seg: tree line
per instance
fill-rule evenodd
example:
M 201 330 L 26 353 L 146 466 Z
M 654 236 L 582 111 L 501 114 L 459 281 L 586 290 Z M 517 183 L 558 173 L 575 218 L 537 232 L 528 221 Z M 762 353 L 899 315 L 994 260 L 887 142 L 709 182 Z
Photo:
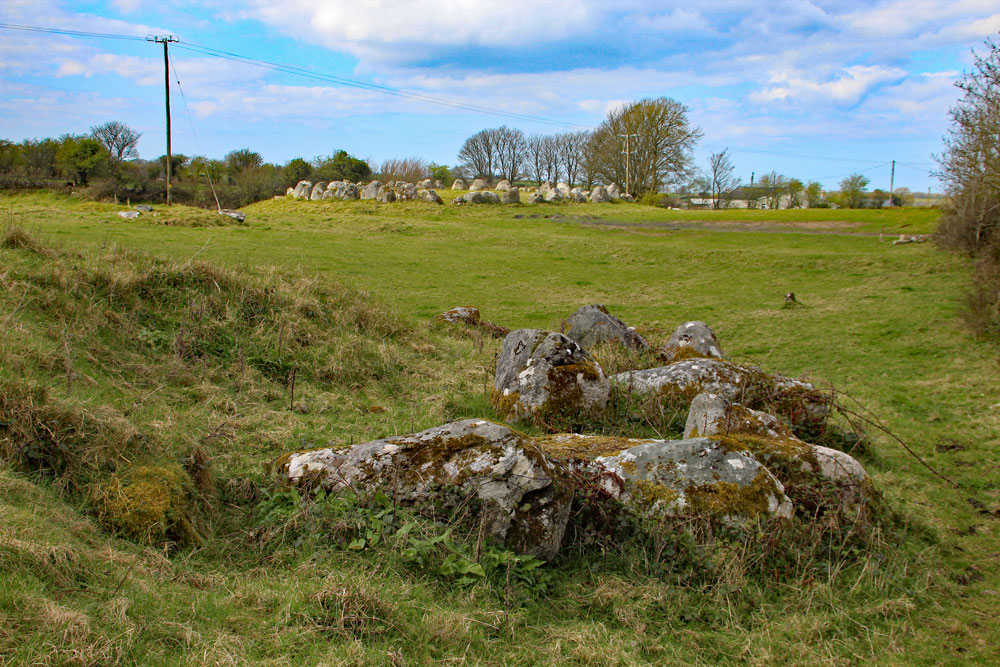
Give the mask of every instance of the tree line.
M 466 139 L 458 155 L 457 174 L 471 178 L 518 180 L 525 179 L 538 184 L 564 182 L 582 185 L 588 189 L 599 183 L 616 183 L 636 194 L 653 193 L 684 183 L 691 173 L 693 147 L 702 133 L 688 121 L 686 107 L 675 100 L 663 97 L 644 99 L 611 111 L 597 129 L 548 134 L 525 135 L 523 131 L 505 126 L 482 130 Z

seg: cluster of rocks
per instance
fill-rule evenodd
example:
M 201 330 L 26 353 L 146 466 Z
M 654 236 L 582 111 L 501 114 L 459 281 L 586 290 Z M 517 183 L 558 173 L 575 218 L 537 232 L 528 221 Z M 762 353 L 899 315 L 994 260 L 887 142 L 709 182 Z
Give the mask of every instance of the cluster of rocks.
M 153 212 L 154 210 L 151 205 L 140 204 L 135 206 L 133 211 L 119 211 L 118 216 L 124 219 L 137 219 L 143 213 L 153 213 L 154 216 L 159 215 Z M 246 215 L 244 212 L 231 209 L 218 209 L 218 214 L 229 217 L 241 223 L 245 221 Z
M 415 184 L 398 181 L 383 183 L 377 180 L 365 184 L 340 181 L 325 182 L 321 181 L 315 183 L 305 180 L 301 181 L 293 188 L 289 188 L 286 194 L 296 199 L 313 200 L 313 201 L 333 199 L 344 200 L 375 200 L 385 203 L 400 201 L 426 201 L 439 204 L 444 202 L 433 188 L 427 187 L 431 181 L 428 179 Z
M 351 183 L 343 181 L 315 182 L 304 180 L 287 189 L 286 195 L 301 200 L 325 200 L 330 199 L 347 200 L 368 199 L 385 202 L 418 200 L 443 203 L 436 190 L 443 187 L 440 181 L 425 179 L 415 184 L 398 181 L 383 183 L 377 180 L 366 183 Z M 633 201 L 631 196 L 622 193 L 616 183 L 608 186 L 598 185 L 589 191 L 561 182 L 554 186 L 546 181 L 538 188 L 527 188 L 527 203 L 532 204 L 563 201 L 579 203 L 605 203 L 615 200 Z M 484 179 L 475 179 L 469 185 L 462 179 L 456 179 L 452 185 L 452 190 L 469 191 L 451 200 L 454 205 L 473 204 L 506 204 L 521 203 L 521 189 L 512 185 L 508 180 L 502 180 L 493 187 Z
M 607 512 L 622 510 L 640 517 L 716 520 L 737 525 L 750 520 L 843 512 L 856 517 L 865 510 L 871 487 L 862 465 L 845 453 L 805 442 L 795 434 L 795 420 L 823 420 L 830 403 L 810 384 L 726 361 L 713 331 L 701 321 L 681 324 L 662 350 L 681 358 L 663 367 L 610 376 L 580 343 L 617 341 L 631 349 L 646 350 L 650 347 L 637 332 L 599 306 L 586 306 L 569 318 L 571 336 L 537 329 L 520 329 L 507 334 L 497 361 L 493 400 L 500 414 L 524 420 L 566 410 L 597 415 L 607 408 L 612 389 L 671 397 L 689 404 L 684 436 L 676 440 L 611 437 L 566 433 L 531 437 L 500 424 L 480 419 L 461 420 L 414 434 L 372 441 L 343 450 L 326 449 L 292 452 L 277 461 L 282 481 L 298 485 L 321 485 L 329 489 L 383 489 L 401 503 L 461 503 L 475 496 L 485 534 L 518 550 L 548 561 L 557 556 L 572 518 L 571 505 L 584 494 L 591 502 L 608 503 Z M 443 320 L 478 323 L 478 310 L 465 306 L 442 315 Z M 777 415 L 749 407 L 765 391 Z

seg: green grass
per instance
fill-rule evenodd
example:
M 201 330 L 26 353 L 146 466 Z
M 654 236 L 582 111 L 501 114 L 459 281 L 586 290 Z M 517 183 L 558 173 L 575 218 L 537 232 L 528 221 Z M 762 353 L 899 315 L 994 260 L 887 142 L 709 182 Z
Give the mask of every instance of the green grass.
M 932 232 L 934 211 L 670 211 L 628 204 L 479 207 L 274 200 L 247 207 L 247 225 L 206 226 L 218 216 L 180 207 L 161 216 L 122 221 L 113 206 L 42 194 L 4 194 L 0 200 L 4 220 L 25 227 L 42 247 L 0 247 L 0 379 L 8 400 L 22 384 L 45 388 L 44 397 L 14 400 L 19 414 L 43 415 L 78 437 L 66 472 L 37 476 L 24 461 L 0 469 L 0 639 L 1 658 L 16 663 L 279 663 L 380 664 L 387 661 L 528 664 L 988 662 L 996 659 L 1000 490 L 995 461 L 1000 425 L 997 348 L 972 341 L 958 320 L 970 266 L 930 245 L 880 243 L 878 231 Z M 687 318 L 710 322 L 729 356 L 847 391 L 960 488 L 952 489 L 874 428 L 863 461 L 902 523 L 896 535 L 868 536 L 871 555 L 815 578 L 767 583 L 736 568 L 710 588 L 652 575 L 638 562 L 632 569 L 571 566 L 545 596 L 510 609 L 490 587 L 458 588 L 412 569 L 393 550 L 353 553 L 311 543 L 260 547 L 249 512 L 267 479 L 261 465 L 292 448 L 356 442 L 492 412 L 484 396 L 499 340 L 455 334 L 430 319 L 447 308 L 472 303 L 497 325 L 557 327 L 575 308 L 599 302 L 657 343 Z M 211 457 L 213 482 L 196 502 L 209 508 L 207 541 L 164 553 L 117 537 L 90 490 L 127 477 L 130 466 L 185 459 L 199 450 Z M 345 626 L 339 611 L 353 605 L 378 621 Z M 294 403 L 284 376 L 291 364 L 299 375 Z M 783 308 L 787 291 L 795 291 L 801 307 Z M 108 451 L 130 462 L 107 468 Z M 661 225 L 678 221 L 699 226 L 676 230 Z

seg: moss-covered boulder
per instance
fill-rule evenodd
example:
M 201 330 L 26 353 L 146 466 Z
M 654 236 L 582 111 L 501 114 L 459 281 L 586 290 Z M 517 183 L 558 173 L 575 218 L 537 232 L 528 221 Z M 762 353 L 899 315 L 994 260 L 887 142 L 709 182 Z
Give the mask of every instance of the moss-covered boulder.
M 674 333 L 660 351 L 668 363 L 694 357 L 715 358 L 722 359 L 724 355 L 714 332 L 704 321 L 688 321 L 678 326 Z
M 780 481 L 749 452 L 730 448 L 724 443 L 708 438 L 695 438 L 679 440 L 631 439 L 571 434 L 552 436 L 535 440 L 549 457 L 567 466 L 576 477 L 593 480 L 611 498 L 620 500 L 633 511 L 642 516 L 686 516 L 736 522 L 773 516 L 787 518 L 792 515 L 792 505 Z
M 618 342 L 624 347 L 638 351 L 645 351 L 649 346 L 643 337 L 617 317 L 613 315 L 602 305 L 590 305 L 581 307 L 567 319 L 568 330 L 567 336 L 585 348 L 590 348 L 598 344 L 608 342 Z
M 373 441 L 341 450 L 327 449 L 290 453 L 278 459 L 278 474 L 283 481 L 297 485 L 320 485 L 331 490 L 351 488 L 360 493 L 380 489 L 398 502 L 420 506 L 434 505 L 459 506 L 471 499 L 477 500 L 485 534 L 518 550 L 546 560 L 554 558 L 560 547 L 568 518 L 573 492 L 560 473 L 529 438 L 505 426 L 484 420 L 469 419 L 450 423 L 418 433 Z
M 719 359 L 691 358 L 661 367 L 621 373 L 612 377 L 612 382 L 627 391 L 639 394 L 653 394 L 673 403 L 690 403 L 698 394 L 709 393 L 750 406 L 762 408 L 787 420 L 793 428 L 812 428 L 824 422 L 830 411 L 830 397 L 817 389 L 810 383 L 788 377 L 766 373 L 757 367 L 739 365 Z
M 498 412 L 504 416 L 544 421 L 550 417 L 595 414 L 605 409 L 610 393 L 610 383 L 600 366 L 592 356 L 578 344 L 562 334 L 538 329 L 522 329 L 511 332 L 505 339 L 497 363 L 496 376 L 492 398 Z
M 864 499 L 869 485 L 867 474 L 859 462 L 845 452 L 805 442 L 794 435 L 792 431 L 775 416 L 749 408 L 714 394 L 700 394 L 692 402 L 685 430 L 685 437 L 709 436 L 731 450 L 749 452 L 766 465 L 785 486 L 796 505 L 814 510 L 819 507 L 837 506 L 848 509 Z

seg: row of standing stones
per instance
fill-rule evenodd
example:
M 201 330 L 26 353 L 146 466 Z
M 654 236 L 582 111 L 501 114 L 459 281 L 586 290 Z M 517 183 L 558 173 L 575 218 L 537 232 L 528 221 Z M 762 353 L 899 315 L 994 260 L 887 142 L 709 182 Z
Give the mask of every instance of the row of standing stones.
M 400 201 L 426 201 L 440 204 L 444 202 L 435 190 L 443 188 L 442 182 L 425 179 L 415 184 L 397 181 L 385 183 L 376 180 L 366 184 L 341 181 L 323 182 L 300 181 L 296 186 L 288 188 L 286 195 L 301 200 L 374 200 L 385 203 Z M 632 200 L 631 196 L 622 193 L 616 183 L 608 186 L 597 185 L 590 191 L 561 182 L 554 186 L 547 182 L 537 189 L 530 188 L 526 203 L 533 204 L 546 202 L 605 203 L 615 200 Z M 470 190 L 467 193 L 452 200 L 453 205 L 474 204 L 509 204 L 521 202 L 521 190 L 504 179 L 491 188 L 485 179 L 475 179 L 469 186 L 460 178 L 452 184 L 452 190 Z
M 372 441 L 341 450 L 325 449 L 289 453 L 277 460 L 281 483 L 359 490 L 381 488 L 402 503 L 429 504 L 444 493 L 457 495 L 446 502 L 476 497 L 486 534 L 516 550 L 549 561 L 557 556 L 571 520 L 572 503 L 584 494 L 593 502 L 608 503 L 608 511 L 625 511 L 640 519 L 698 518 L 738 525 L 758 519 L 790 519 L 797 513 L 813 517 L 832 510 L 856 517 L 864 515 L 873 492 L 863 467 L 847 453 L 805 442 L 795 432 L 826 420 L 831 400 L 809 383 L 726 361 L 713 331 L 703 322 L 682 323 L 659 352 L 667 365 L 607 377 L 596 359 L 583 347 L 613 341 L 636 351 L 650 350 L 642 335 L 600 306 L 585 306 L 568 318 L 569 334 L 522 328 L 506 335 L 498 358 L 492 398 L 499 414 L 511 419 L 538 420 L 552 414 L 576 413 L 597 418 L 606 410 L 613 390 L 689 407 L 682 440 L 613 437 L 566 433 L 531 437 L 509 427 L 483 419 L 459 420 L 417 433 Z M 481 326 L 478 310 L 467 306 L 442 314 L 439 319 Z M 753 408 L 766 404 L 774 414 Z

